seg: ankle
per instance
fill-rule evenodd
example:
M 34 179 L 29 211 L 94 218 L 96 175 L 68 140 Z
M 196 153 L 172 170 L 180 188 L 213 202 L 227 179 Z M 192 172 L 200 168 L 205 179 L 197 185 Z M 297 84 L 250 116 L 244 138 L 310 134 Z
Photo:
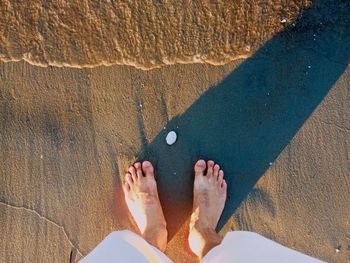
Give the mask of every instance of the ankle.
M 210 250 L 221 243 L 222 239 L 216 232 L 214 228 L 208 228 L 197 225 L 199 224 L 194 224 L 190 231 L 189 240 L 189 244 L 192 251 L 195 254 L 199 257 L 199 259 L 203 258 Z
M 147 229 L 145 231 L 142 235 L 145 240 L 152 245 L 156 247 L 161 251 L 164 252 L 166 248 L 167 242 L 167 237 L 168 233 L 165 225 L 160 225 L 162 226 L 158 226 Z

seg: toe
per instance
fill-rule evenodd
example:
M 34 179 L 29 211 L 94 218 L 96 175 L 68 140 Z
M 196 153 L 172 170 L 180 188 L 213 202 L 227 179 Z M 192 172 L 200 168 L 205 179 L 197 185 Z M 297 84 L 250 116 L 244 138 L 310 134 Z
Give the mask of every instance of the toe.
M 128 172 L 125 176 L 125 180 L 127 184 L 128 184 L 130 189 L 132 188 L 134 183 L 133 180 L 132 175 L 129 173 Z
M 198 176 L 203 175 L 204 172 L 206 168 L 206 164 L 204 160 L 198 160 L 195 165 L 194 167 L 195 175 Z
M 225 179 L 223 179 L 221 184 L 221 188 L 226 191 L 227 187 L 227 184 Z
M 136 162 L 134 165 L 134 167 L 135 167 L 138 178 L 142 178 L 143 176 L 141 164 L 140 162 Z
M 224 179 L 221 185 L 221 189 L 224 194 L 226 194 L 227 188 L 227 184 L 225 180 Z
M 211 177 L 212 177 L 213 173 L 214 162 L 211 160 L 210 159 L 207 163 L 208 167 L 206 176 Z
M 142 164 L 142 169 L 145 175 L 148 176 L 154 176 L 154 168 L 152 164 L 150 163 L 152 162 L 146 161 L 145 160 Z
M 134 182 L 137 181 L 137 175 L 136 170 L 134 166 L 130 166 L 128 170 L 129 174 L 130 172 L 131 177 Z
M 223 181 L 224 174 L 223 170 L 221 170 L 219 171 L 218 180 L 218 184 L 221 185 Z
M 220 167 L 218 164 L 215 164 L 214 167 L 213 175 L 215 179 L 218 179 Z
M 125 194 L 130 192 L 131 189 L 129 184 L 126 180 L 123 185 L 123 190 Z

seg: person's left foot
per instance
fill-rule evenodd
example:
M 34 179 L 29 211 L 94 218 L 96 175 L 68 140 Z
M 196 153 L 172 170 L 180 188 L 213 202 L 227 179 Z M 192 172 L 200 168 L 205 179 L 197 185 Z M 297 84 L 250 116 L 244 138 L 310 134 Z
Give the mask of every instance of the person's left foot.
M 166 222 L 163 213 L 158 195 L 157 187 L 154 175 L 154 169 L 152 165 L 149 161 L 144 161 L 142 164 L 138 162 L 128 168 L 128 172 L 125 176 L 125 182 L 123 187 L 126 203 L 144 239 L 151 244 L 155 246 L 162 251 L 165 251 L 167 240 Z

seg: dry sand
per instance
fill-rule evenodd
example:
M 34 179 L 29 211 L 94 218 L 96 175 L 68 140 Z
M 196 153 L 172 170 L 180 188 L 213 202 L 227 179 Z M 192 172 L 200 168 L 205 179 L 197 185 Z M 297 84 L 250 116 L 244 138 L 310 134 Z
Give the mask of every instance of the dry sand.
M 33 64 L 68 64 L 72 67 L 40 67 L 24 62 L 0 63 L 0 234 L 0 262 L 59 262 L 76 261 L 90 251 L 111 231 L 128 228 L 136 230 L 131 224 L 121 194 L 120 183 L 129 163 L 136 159 L 150 159 L 155 163 L 160 194 L 169 226 L 170 237 L 167 255 L 176 262 L 196 262 L 187 247 L 186 238 L 191 205 L 193 176 L 191 167 L 197 158 L 211 158 L 223 165 L 229 185 L 229 198 L 218 229 L 222 235 L 231 230 L 245 230 L 254 231 L 301 252 L 331 262 L 347 262 L 350 257 L 350 180 L 349 176 L 350 154 L 350 101 L 349 97 L 350 77 L 350 29 L 349 5 L 338 1 L 319 0 L 294 24 L 286 27 L 284 31 L 265 41 L 281 28 L 264 24 L 253 50 L 258 50 L 250 57 L 219 66 L 205 64 L 171 65 L 145 71 L 128 65 L 87 68 L 72 68 L 76 63 L 80 66 L 110 63 L 151 67 L 165 64 L 158 48 L 146 55 L 141 47 L 138 54 L 124 37 L 116 38 L 130 48 L 129 57 L 119 57 L 106 46 L 99 46 L 100 54 L 87 42 L 75 52 L 63 43 L 68 34 L 60 27 L 54 28 L 49 32 L 62 32 L 39 43 L 57 43 L 59 55 L 49 49 L 28 49 L 26 42 L 37 28 L 27 25 L 19 6 L 19 16 L 10 23 L 1 20 L 1 24 L 21 28 L 25 33 L 12 34 L 14 42 L 0 41 L 0 54 L 4 60 L 28 59 Z M 275 14 L 271 2 L 267 1 L 266 7 L 273 16 L 283 11 L 290 18 L 295 17 L 300 7 L 305 6 L 307 1 L 292 1 L 290 9 L 278 8 Z M 107 45 L 108 30 L 119 30 L 107 17 L 95 26 L 101 29 L 101 41 Z M 170 62 L 190 61 L 195 51 L 188 56 L 177 47 L 173 39 L 166 50 L 177 50 Z M 209 41 L 219 53 L 212 53 L 211 61 L 227 62 L 220 52 L 220 42 L 210 35 Z M 169 130 L 175 130 L 179 137 L 173 146 L 166 145 L 165 136 Z M 207 43 L 200 36 L 197 41 L 189 41 L 189 51 Z M 89 12 L 103 12 L 110 1 L 98 6 L 89 6 Z M 230 59 L 241 54 L 234 41 L 229 52 Z M 140 13 L 142 7 L 130 3 L 126 5 Z M 247 37 L 237 41 L 244 46 L 252 40 Z M 137 44 L 147 47 L 148 40 L 138 39 Z M 157 17 L 153 25 L 163 25 L 161 17 Z M 192 29 L 202 33 L 200 24 L 194 24 Z M 254 13 L 252 17 L 242 15 L 248 21 L 259 15 Z M 151 10 L 157 4 L 144 6 Z M 88 38 L 83 29 L 80 36 Z M 178 6 L 186 12 L 190 12 L 186 7 Z M 47 7 L 40 9 L 45 15 Z M 220 9 L 212 12 L 218 16 Z M 252 27 L 262 26 L 253 22 Z

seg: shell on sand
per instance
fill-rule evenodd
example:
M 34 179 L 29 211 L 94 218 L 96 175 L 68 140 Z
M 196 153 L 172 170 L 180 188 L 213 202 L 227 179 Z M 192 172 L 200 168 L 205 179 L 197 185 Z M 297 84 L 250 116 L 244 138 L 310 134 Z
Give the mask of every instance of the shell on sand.
M 175 143 L 177 139 L 177 135 L 174 131 L 170 131 L 167 135 L 166 137 L 166 141 L 168 145 L 171 145 Z

